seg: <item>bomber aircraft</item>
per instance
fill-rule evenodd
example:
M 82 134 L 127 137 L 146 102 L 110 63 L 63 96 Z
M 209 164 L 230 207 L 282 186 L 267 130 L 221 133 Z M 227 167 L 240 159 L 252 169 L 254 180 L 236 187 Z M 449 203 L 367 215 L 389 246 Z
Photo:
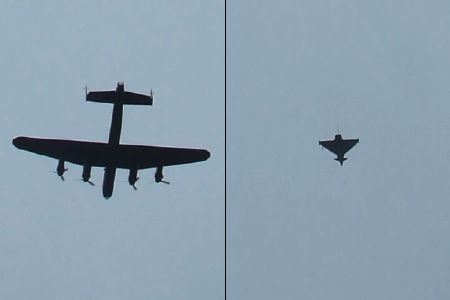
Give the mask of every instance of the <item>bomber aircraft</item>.
M 65 161 L 83 166 L 82 177 L 83 181 L 93 184 L 90 180 L 91 167 L 104 167 L 103 188 L 103 195 L 106 199 L 110 198 L 113 192 L 116 168 L 129 169 L 128 183 L 136 189 L 135 184 L 138 179 L 137 174 L 139 169 L 156 168 L 155 177 L 156 182 L 169 183 L 163 180 L 163 167 L 167 166 L 192 163 L 207 160 L 211 155 L 206 149 L 194 149 L 153 146 L 120 144 L 120 139 L 122 123 L 123 105 L 153 105 L 153 93 L 146 95 L 125 91 L 123 82 L 118 82 L 116 90 L 100 91 L 86 92 L 86 101 L 114 104 L 108 142 L 109 143 L 44 138 L 26 137 L 17 137 L 13 139 L 13 143 L 17 148 L 54 158 L 58 160 L 56 172 L 64 181 L 63 173 L 67 170 L 64 165 Z
M 327 149 L 337 155 L 336 159 L 335 160 L 340 162 L 341 166 L 342 166 L 344 161 L 348 159 L 343 156 L 347 152 L 354 146 L 359 142 L 359 139 L 343 139 L 340 133 L 336 134 L 334 140 L 327 140 L 319 141 L 319 145 L 326 148 Z

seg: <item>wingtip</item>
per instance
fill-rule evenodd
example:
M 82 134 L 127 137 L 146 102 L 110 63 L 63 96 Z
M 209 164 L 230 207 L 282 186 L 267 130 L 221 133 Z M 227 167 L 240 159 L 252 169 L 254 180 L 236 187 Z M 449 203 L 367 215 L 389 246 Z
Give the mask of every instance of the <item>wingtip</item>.
M 205 157 L 204 160 L 207 160 L 211 155 L 211 153 L 207 150 L 205 150 L 204 157 Z

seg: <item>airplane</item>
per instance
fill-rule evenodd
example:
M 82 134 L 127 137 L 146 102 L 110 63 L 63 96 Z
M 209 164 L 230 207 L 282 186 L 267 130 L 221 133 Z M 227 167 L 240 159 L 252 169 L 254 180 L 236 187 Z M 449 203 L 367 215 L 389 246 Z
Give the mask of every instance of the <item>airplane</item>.
M 334 140 L 327 140 L 319 141 L 319 145 L 326 148 L 327 149 L 337 155 L 336 159 L 334 160 L 339 161 L 341 166 L 342 166 L 344 161 L 348 159 L 344 157 L 344 154 L 348 151 L 359 142 L 359 139 L 343 139 L 340 133 L 336 134 Z
M 163 180 L 163 167 L 167 166 L 192 163 L 207 160 L 210 156 L 210 152 L 204 149 L 196 149 L 153 146 L 120 144 L 121 129 L 122 125 L 123 105 L 153 105 L 153 93 L 146 95 L 125 91 L 123 82 L 119 82 L 115 90 L 99 91 L 86 92 L 86 101 L 105 103 L 113 103 L 113 110 L 108 143 L 70 140 L 27 137 L 21 136 L 13 139 L 13 145 L 20 149 L 57 159 L 58 163 L 56 173 L 64 180 L 63 173 L 68 170 L 64 165 L 65 161 L 83 166 L 82 180 L 93 185 L 90 179 L 91 167 L 104 167 L 103 186 L 103 195 L 107 200 L 112 196 L 116 171 L 117 168 L 129 170 L 128 183 L 136 189 L 135 183 L 138 179 L 137 174 L 139 169 L 156 168 L 155 177 L 156 182 L 170 183 Z

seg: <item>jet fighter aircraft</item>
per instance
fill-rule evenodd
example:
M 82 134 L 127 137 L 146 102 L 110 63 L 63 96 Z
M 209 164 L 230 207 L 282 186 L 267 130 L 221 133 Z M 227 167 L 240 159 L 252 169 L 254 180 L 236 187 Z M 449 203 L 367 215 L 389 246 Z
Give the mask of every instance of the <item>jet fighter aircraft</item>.
M 64 165 L 65 161 L 83 166 L 82 177 L 83 181 L 93 184 L 89 180 L 92 167 L 103 167 L 105 171 L 103 179 L 103 195 L 107 200 L 113 194 L 114 181 L 117 168 L 129 169 L 128 183 L 136 189 L 135 184 L 138 179 L 137 174 L 139 169 L 156 168 L 155 181 L 169 183 L 163 180 L 162 170 L 164 166 L 192 163 L 207 160 L 211 155 L 206 149 L 198 149 L 178 148 L 155 146 L 133 145 L 120 144 L 120 139 L 122 123 L 123 105 L 153 105 L 153 94 L 147 95 L 125 91 L 123 82 L 118 82 L 116 90 L 86 92 L 86 101 L 105 103 L 110 103 L 114 104 L 108 143 L 27 137 L 17 137 L 13 139 L 13 143 L 17 148 L 54 158 L 58 160 L 57 173 L 64 181 L 63 173 L 68 170 Z
M 327 149 L 337 155 L 336 159 L 335 160 L 340 162 L 341 166 L 342 166 L 344 161 L 348 159 L 343 156 L 347 152 L 354 146 L 359 142 L 359 139 L 343 139 L 341 135 L 342 134 L 336 134 L 334 140 L 329 140 L 319 141 L 319 145 L 326 148 Z

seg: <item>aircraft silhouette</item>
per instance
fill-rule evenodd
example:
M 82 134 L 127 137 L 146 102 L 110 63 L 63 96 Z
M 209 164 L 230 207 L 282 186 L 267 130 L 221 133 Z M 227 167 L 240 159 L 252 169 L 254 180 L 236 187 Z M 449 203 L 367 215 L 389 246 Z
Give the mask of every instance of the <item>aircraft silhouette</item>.
M 105 167 L 103 182 L 103 196 L 107 199 L 112 197 L 116 168 L 129 169 L 128 183 L 136 189 L 135 184 L 138 179 L 137 174 L 139 169 L 156 168 L 155 177 L 156 182 L 169 183 L 164 181 L 162 171 L 164 166 L 192 163 L 207 160 L 211 154 L 205 149 L 196 149 L 120 144 L 120 139 L 122 123 L 123 105 L 153 105 L 153 93 L 146 95 L 129 92 L 124 90 L 124 83 L 118 82 L 116 90 L 102 91 L 86 92 L 86 101 L 114 104 L 108 143 L 70 140 L 27 137 L 17 137 L 13 139 L 13 145 L 20 149 L 58 159 L 57 174 L 64 180 L 63 173 L 68 170 L 64 165 L 65 161 L 83 166 L 82 181 L 92 184 L 89 180 L 92 167 Z
M 354 146 L 359 142 L 359 139 L 342 139 L 342 137 L 340 134 L 336 134 L 334 140 L 329 140 L 319 141 L 319 145 L 326 148 L 327 149 L 337 155 L 336 159 L 335 160 L 340 162 L 341 166 L 342 166 L 344 161 L 348 159 L 343 156 L 347 152 Z

